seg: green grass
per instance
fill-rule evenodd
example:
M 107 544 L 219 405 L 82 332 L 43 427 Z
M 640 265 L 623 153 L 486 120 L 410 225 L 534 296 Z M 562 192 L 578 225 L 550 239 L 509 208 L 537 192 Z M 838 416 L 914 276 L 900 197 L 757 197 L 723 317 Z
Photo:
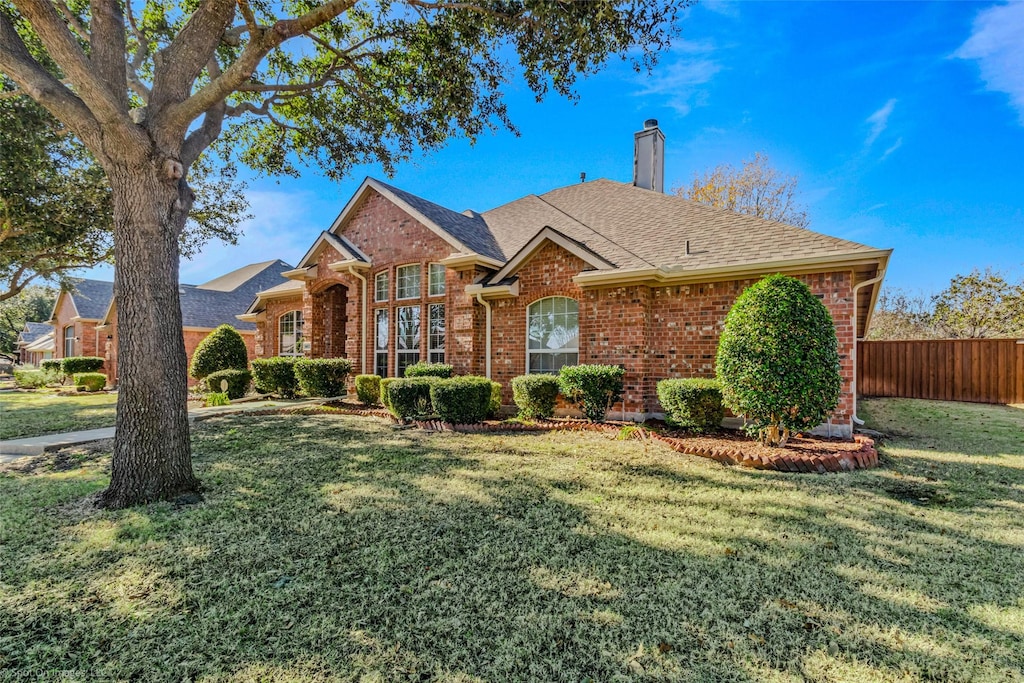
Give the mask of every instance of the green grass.
M 0 440 L 14 439 L 63 432 L 113 426 L 115 421 L 117 395 L 104 393 L 61 396 L 55 391 L 42 390 L 22 393 L 8 392 L 0 394 Z
M 333 415 L 218 418 L 195 426 L 195 467 L 208 488 L 203 504 L 179 508 L 167 503 L 119 512 L 90 512 L 79 501 L 107 483 L 104 458 L 0 479 L 0 680 L 63 676 L 63 680 L 638 681 L 1008 681 L 1024 677 L 1024 410 L 902 401 L 863 402 L 873 427 L 904 434 L 885 445 L 883 469 L 844 475 L 791 475 L 730 468 L 653 445 L 596 434 L 457 435 L 398 430 L 372 419 Z

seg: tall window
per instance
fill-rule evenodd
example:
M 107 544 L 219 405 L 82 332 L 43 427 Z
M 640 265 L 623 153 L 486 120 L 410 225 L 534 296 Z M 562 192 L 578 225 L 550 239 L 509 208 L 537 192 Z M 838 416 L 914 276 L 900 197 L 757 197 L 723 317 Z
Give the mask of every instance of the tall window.
M 405 368 L 409 365 L 419 362 L 420 358 L 420 322 L 421 310 L 419 306 L 396 307 L 396 376 L 403 377 Z
M 386 270 L 375 275 L 375 302 L 383 302 L 388 300 L 389 279 L 389 275 Z
M 303 348 L 303 316 L 302 311 L 296 310 L 284 314 L 279 319 L 279 356 L 297 356 L 302 354 Z
M 71 325 L 64 328 L 64 357 L 71 357 L 75 356 L 75 350 L 74 346 L 75 340 L 74 326 Z
M 443 296 L 445 293 L 445 274 L 446 270 L 444 266 L 440 264 L 430 264 L 428 274 L 428 292 L 429 296 Z
M 428 354 L 428 361 L 432 363 L 445 363 L 445 336 L 446 332 L 445 323 L 445 304 L 429 304 Z
M 550 297 L 533 302 L 528 308 L 527 323 L 527 372 L 553 374 L 565 365 L 577 365 L 579 358 L 579 345 L 578 303 L 574 300 L 564 297 Z
M 396 299 L 412 299 L 421 297 L 421 267 L 417 264 L 401 266 L 396 269 Z
M 381 377 L 388 377 L 388 370 L 389 312 L 387 309 L 377 309 L 375 313 L 375 374 Z

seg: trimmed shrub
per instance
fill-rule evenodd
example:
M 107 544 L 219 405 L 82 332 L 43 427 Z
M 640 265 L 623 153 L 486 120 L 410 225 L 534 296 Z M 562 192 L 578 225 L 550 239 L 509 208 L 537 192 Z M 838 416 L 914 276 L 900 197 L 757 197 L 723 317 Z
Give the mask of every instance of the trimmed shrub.
M 394 416 L 403 422 L 412 419 L 425 419 L 434 415 L 431 400 L 431 386 L 441 379 L 429 376 L 412 378 L 394 378 L 387 381 L 382 381 L 382 393 L 386 396 L 385 405 Z
M 254 359 L 251 364 L 254 384 L 257 390 L 263 393 L 276 393 L 284 397 L 293 397 L 297 389 L 297 382 L 294 370 L 294 366 L 299 358 L 283 356 L 261 359 Z
M 397 378 L 382 378 L 380 381 L 380 401 L 383 406 L 391 412 L 391 406 L 389 396 L 387 389 L 388 385 Z
M 658 398 L 665 412 L 665 421 L 671 425 L 699 433 L 711 432 L 720 428 L 724 413 L 721 386 L 716 380 L 710 379 L 692 378 L 690 379 L 668 379 L 657 382 L 657 392 Z
M 769 446 L 784 446 L 791 432 L 811 428 L 825 421 L 838 404 L 841 387 L 840 365 L 835 327 L 829 311 L 803 282 L 789 276 L 771 275 L 745 290 L 727 315 L 717 354 L 717 376 L 722 385 L 724 404 L 735 413 L 745 417 L 748 431 Z
M 520 375 L 512 379 L 513 400 L 519 409 L 518 416 L 522 419 L 544 419 L 551 418 L 554 414 L 559 388 L 559 382 L 557 376 L 542 374 Z
M 607 412 L 614 403 L 620 399 L 623 391 L 624 369 L 617 366 L 605 365 L 578 365 L 562 367 L 557 378 L 561 392 L 569 401 L 581 409 L 587 419 L 591 421 L 603 421 Z
M 351 370 L 351 361 L 341 358 L 328 358 L 310 359 L 304 358 L 295 362 L 294 367 L 295 376 L 300 388 L 307 396 L 316 397 L 334 397 L 346 395 L 346 379 Z
M 40 367 L 43 371 L 50 372 L 61 372 L 62 368 L 62 363 L 61 359 L 46 359 L 41 362 Z
M 193 354 L 189 370 L 190 375 L 196 379 L 201 379 L 215 372 L 228 369 L 246 370 L 248 366 L 248 353 L 243 338 L 231 325 L 223 324 L 213 330 L 198 344 Z
M 100 357 L 86 357 L 66 357 L 61 360 L 61 369 L 64 375 L 70 376 L 80 373 L 92 373 L 96 372 L 102 368 L 104 363 L 104 359 Z
M 92 372 L 80 372 L 73 375 L 74 385 L 81 391 L 91 392 L 100 391 L 106 386 L 107 377 L 102 373 Z
M 502 406 L 502 385 L 497 382 L 491 381 L 491 395 L 489 405 L 488 418 L 494 418 L 500 413 Z
M 47 373 L 40 370 L 28 369 L 15 369 L 13 372 L 14 379 L 17 387 L 22 388 L 40 388 L 46 386 L 48 379 Z
M 381 377 L 377 375 L 372 375 L 363 374 L 355 376 L 354 381 L 357 398 L 363 405 L 370 406 L 379 405 L 381 396 Z
M 491 410 L 492 382 L 484 377 L 464 376 L 434 381 L 430 387 L 430 398 L 433 411 L 442 421 L 457 424 L 471 424 L 485 420 Z
M 209 392 L 204 397 L 204 405 L 207 407 L 230 405 L 230 398 L 228 393 L 214 392 Z
M 453 377 L 453 368 L 450 364 L 439 363 L 419 362 L 414 364 L 407 366 L 404 372 L 405 378 L 418 377 L 436 377 L 445 379 Z
M 247 392 L 253 376 L 248 370 L 234 369 L 227 369 L 211 373 L 204 378 L 203 383 L 210 393 L 226 393 L 231 400 L 242 398 Z M 222 389 L 221 382 L 227 380 L 227 390 Z

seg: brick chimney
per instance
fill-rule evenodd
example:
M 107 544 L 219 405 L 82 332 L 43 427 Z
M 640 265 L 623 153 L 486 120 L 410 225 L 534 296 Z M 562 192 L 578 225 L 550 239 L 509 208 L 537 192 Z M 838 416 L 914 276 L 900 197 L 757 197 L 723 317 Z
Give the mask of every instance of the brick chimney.
M 642 130 L 634 133 L 634 175 L 633 186 L 664 193 L 664 144 L 665 138 L 659 127 L 657 119 L 647 119 Z

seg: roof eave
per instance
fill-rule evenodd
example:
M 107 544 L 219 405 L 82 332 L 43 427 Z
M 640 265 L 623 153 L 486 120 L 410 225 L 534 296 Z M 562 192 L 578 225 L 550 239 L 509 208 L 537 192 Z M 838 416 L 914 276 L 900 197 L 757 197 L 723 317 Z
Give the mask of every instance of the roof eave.
M 454 253 L 438 262 L 448 268 L 457 270 L 477 266 L 482 266 L 489 269 L 499 269 L 505 264 L 502 261 L 476 253 L 463 254 L 461 253 Z
M 468 285 L 465 289 L 466 294 L 471 298 L 475 298 L 478 294 L 485 299 L 494 299 L 515 297 L 519 296 L 519 281 L 517 280 L 509 284 L 501 285 L 494 285 L 474 284 Z
M 264 310 L 259 312 L 240 314 L 236 315 L 235 318 L 243 322 L 255 323 L 264 321 L 266 318 L 266 314 Z
M 315 279 L 318 275 L 319 264 L 303 268 L 304 267 L 297 268 L 280 273 L 284 278 L 295 280 L 302 280 L 302 281 Z
M 334 262 L 327 264 L 328 268 L 335 272 L 348 272 L 352 269 L 368 270 L 372 267 L 371 263 L 355 259 L 347 259 L 340 261 Z

